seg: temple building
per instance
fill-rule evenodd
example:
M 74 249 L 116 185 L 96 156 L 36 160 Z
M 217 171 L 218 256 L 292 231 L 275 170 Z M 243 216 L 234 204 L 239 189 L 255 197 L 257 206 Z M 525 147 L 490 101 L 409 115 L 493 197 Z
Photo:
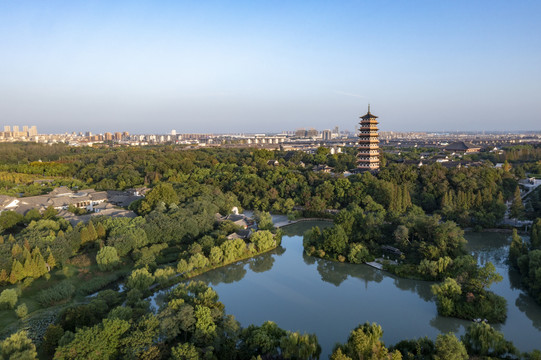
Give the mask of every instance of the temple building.
M 359 171 L 375 171 L 379 169 L 380 160 L 379 155 L 378 125 L 377 116 L 370 113 L 370 105 L 368 105 L 368 110 L 367 114 L 361 117 L 359 137 L 359 144 L 357 157 L 358 167 Z

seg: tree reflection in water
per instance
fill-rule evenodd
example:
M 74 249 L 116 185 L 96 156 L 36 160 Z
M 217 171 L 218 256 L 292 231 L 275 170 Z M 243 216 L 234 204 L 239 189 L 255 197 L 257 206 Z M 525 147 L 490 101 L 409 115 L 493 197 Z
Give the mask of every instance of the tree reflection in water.
M 281 246 L 271 251 L 254 257 L 249 260 L 249 268 L 254 272 L 259 273 L 271 270 L 274 264 L 275 260 L 275 255 L 280 256 L 287 250 Z
M 440 333 L 445 334 L 450 332 L 457 333 L 460 329 L 461 326 L 465 328 L 472 323 L 470 321 L 454 318 L 439 316 L 436 315 L 430 322 L 430 325 L 438 330 Z
M 347 279 L 348 273 L 340 270 L 344 269 L 340 269 L 340 265 L 345 265 L 340 263 L 335 262 L 321 259 L 317 260 L 317 269 L 323 281 L 330 283 L 338 287 L 341 283 Z
M 213 270 L 203 274 L 195 278 L 195 280 L 202 280 L 211 284 L 215 286 L 221 283 L 231 283 L 240 281 L 247 273 L 245 266 L 246 262 L 241 262 L 237 263 L 231 264 L 217 270 Z
M 432 282 L 400 278 L 391 275 L 387 275 L 393 277 L 395 286 L 400 289 L 405 291 L 409 291 L 417 294 L 426 302 L 434 302 L 434 297 L 431 291 L 430 286 L 434 283 Z
M 515 303 L 518 309 L 521 311 L 531 320 L 533 325 L 536 329 L 541 330 L 541 309 L 539 305 L 529 296 L 525 294 L 520 294 Z

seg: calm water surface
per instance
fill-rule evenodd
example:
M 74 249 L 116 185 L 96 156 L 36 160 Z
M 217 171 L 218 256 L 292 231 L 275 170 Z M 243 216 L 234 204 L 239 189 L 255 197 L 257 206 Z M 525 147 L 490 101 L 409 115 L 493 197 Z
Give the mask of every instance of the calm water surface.
M 378 322 L 384 329 L 383 341 L 389 346 L 403 339 L 410 339 L 427 336 L 433 339 L 440 333 L 453 331 L 459 335 L 463 334 L 468 321 L 438 316 L 435 303 L 430 292 L 430 282 L 402 279 L 365 265 L 343 264 L 310 257 L 303 254 L 302 234 L 313 225 L 329 227 L 329 223 L 312 222 L 297 224 L 284 228 L 285 234 L 281 248 L 245 261 L 208 272 L 196 278 L 205 282 L 213 287 L 226 307 L 226 313 L 234 315 L 243 327 L 252 324 L 261 325 L 264 321 L 272 320 L 284 329 L 317 334 L 322 350 L 322 358 L 327 358 L 336 342 L 345 342 L 350 331 L 359 324 L 366 322 Z M 469 241 L 468 249 L 482 264 L 491 260 L 504 279 L 501 283 L 494 284 L 491 289 L 508 300 L 508 318 L 505 324 L 496 327 L 522 351 L 529 351 L 535 348 L 541 348 L 541 307 L 517 287 L 519 282 L 515 273 L 509 272 L 505 261 L 509 246 L 508 235 L 493 233 L 466 234 Z

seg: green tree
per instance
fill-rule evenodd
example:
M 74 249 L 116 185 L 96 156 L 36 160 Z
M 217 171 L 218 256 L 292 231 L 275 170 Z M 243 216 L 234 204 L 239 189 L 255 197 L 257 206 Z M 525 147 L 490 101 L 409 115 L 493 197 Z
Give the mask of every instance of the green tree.
M 526 250 L 525 245 L 522 239 L 518 234 L 516 229 L 513 229 L 512 239 L 509 252 L 509 260 L 512 265 L 516 267 L 518 266 L 518 258 L 525 253 Z
M 512 203 L 510 207 L 510 217 L 513 218 L 519 219 L 523 219 L 525 213 L 525 209 L 521 198 L 520 191 L 519 187 L 517 186 L 514 193 Z
M 72 341 L 67 344 L 57 348 L 54 358 L 59 360 L 78 359 L 114 359 L 118 358 L 121 351 L 121 338 L 130 328 L 129 322 L 118 319 L 104 319 L 102 323 L 89 328 L 78 329 Z
M 153 275 L 149 272 L 147 268 L 137 269 L 133 270 L 127 280 L 126 285 L 131 289 L 137 289 L 143 292 L 147 290 L 154 282 L 155 279 Z
M 227 240 L 219 246 L 222 250 L 224 255 L 224 262 L 229 263 L 243 256 L 246 250 L 246 243 L 241 239 L 235 239 L 233 240 Z
M 177 264 L 177 272 L 181 274 L 187 272 L 189 272 L 193 270 L 193 264 L 189 263 L 184 259 L 181 259 Z
M 162 202 L 167 205 L 172 204 L 178 204 L 179 200 L 178 196 L 176 192 L 170 183 L 160 183 L 154 187 L 146 196 L 143 202 L 147 203 L 150 208 L 153 209 L 160 203 Z
M 86 228 L 87 228 L 90 241 L 94 241 L 98 239 L 98 235 L 92 221 L 90 221 L 87 226 Z
M 457 283 L 455 279 L 451 278 L 447 278 L 440 284 L 436 284 L 432 285 L 431 289 L 433 294 L 437 296 L 437 301 L 438 313 L 444 316 L 452 316 L 455 311 L 455 304 L 459 299 L 462 292 L 461 286 Z
M 59 325 L 52 324 L 47 327 L 44 335 L 42 344 L 41 348 L 47 357 L 52 357 L 58 344 L 60 340 L 64 334 L 63 328 Z
M 26 304 L 23 303 L 17 307 L 15 311 L 16 315 L 20 318 L 24 318 L 28 313 L 28 309 L 26 305 Z
M 280 343 L 281 355 L 286 359 L 297 359 L 302 360 L 319 359 L 321 348 L 315 334 L 301 334 L 298 332 L 289 332 L 281 338 Z
M 409 230 L 406 226 L 402 225 L 398 225 L 393 234 L 393 236 L 398 247 L 405 248 L 410 244 L 409 237 Z
M 217 246 L 213 246 L 210 250 L 209 259 L 211 264 L 214 265 L 218 265 L 222 263 L 223 259 L 223 251 Z
M 323 230 L 323 243 L 322 248 L 328 253 L 338 255 L 346 255 L 345 253 L 347 249 L 349 240 L 347 235 L 344 230 L 340 225 L 334 225 L 333 227 L 327 228 Z
M 466 349 L 464 345 L 452 332 L 448 334 L 442 334 L 438 335 L 435 346 L 436 348 L 436 353 L 434 356 L 434 360 L 466 360 L 469 358 Z
M 505 355 L 518 355 L 518 352 L 511 342 L 506 340 L 501 332 L 499 332 L 483 321 L 482 323 L 473 323 L 466 329 L 466 333 L 461 339 L 470 355 L 502 357 Z
M 530 237 L 531 248 L 534 249 L 541 249 L 541 218 L 537 218 L 532 226 Z
M 153 348 L 153 344 L 157 340 L 159 335 L 160 325 L 159 319 L 154 314 L 147 314 L 134 325 L 128 335 L 121 339 L 121 344 L 125 358 L 132 359 L 143 359 L 150 358 L 149 354 L 149 350 Z
M 276 241 L 274 240 L 274 236 L 271 232 L 267 230 L 262 230 L 264 231 L 258 231 L 253 234 L 250 239 L 250 240 L 255 246 L 258 252 L 261 252 L 269 249 L 275 246 L 276 245 Z
M 13 334 L 0 343 L 0 358 L 4 359 L 23 360 L 28 360 L 37 359 L 37 355 L 36 348 L 31 339 L 28 338 L 26 331 L 20 331 Z
M 9 211 L 4 211 L 0 213 L 0 230 L 4 231 L 5 230 L 10 230 L 16 226 L 20 223 L 23 222 L 23 216 L 13 211 L 7 210 Z
M 33 221 L 37 221 L 41 219 L 41 215 L 38 209 L 34 208 L 33 208 L 26 212 L 26 213 L 24 216 L 24 221 L 26 224 L 30 224 Z
M 14 289 L 4 289 L 0 294 L 0 308 L 4 308 L 13 309 L 17 303 L 18 299 L 17 291 Z
M 346 343 L 342 345 L 338 345 L 333 352 L 330 359 L 346 359 L 351 358 L 352 360 L 377 359 L 402 359 L 400 351 L 389 352 L 380 339 L 383 333 L 380 325 L 366 323 L 359 326 L 351 332 Z
M 9 280 L 11 284 L 14 284 L 21 280 L 25 278 L 23 265 L 16 259 L 13 260 L 13 261 L 11 270 Z
M 351 245 L 350 243 L 350 248 L 348 256 L 348 261 L 355 264 L 360 264 L 365 262 L 368 261 L 370 255 L 368 250 L 363 244 L 359 243 L 352 243 Z
M 276 357 L 278 354 L 278 350 L 280 346 L 281 339 L 288 333 L 280 328 L 273 321 L 268 321 L 259 326 L 251 325 L 244 329 L 243 330 L 240 336 L 242 341 L 241 346 L 241 357 L 248 358 L 257 355 L 266 355 L 270 357 Z
M 254 214 L 255 219 L 257 223 L 258 229 L 263 230 L 270 230 L 274 227 L 273 224 L 272 217 L 269 212 L 261 211 L 255 211 Z
M 38 247 L 35 247 L 33 251 L 32 252 L 32 275 L 30 275 L 34 278 L 38 278 L 48 273 L 48 269 L 44 259 Z
M 205 306 L 196 305 L 194 314 L 196 319 L 194 335 L 198 342 L 205 343 L 210 342 L 216 335 L 216 329 L 217 327 L 212 316 L 211 309 Z
M 200 359 L 198 351 L 196 347 L 191 343 L 181 343 L 171 349 L 171 358 L 174 360 L 198 360 Z
M 190 264 L 191 264 L 194 269 L 202 269 L 208 266 L 209 262 L 209 261 L 203 254 L 199 253 L 196 254 L 191 256 L 188 262 Z
M 114 247 L 109 246 L 105 246 L 99 250 L 96 256 L 96 261 L 100 270 L 104 271 L 108 271 L 113 269 L 119 264 L 120 260 L 117 251 Z
M 51 206 L 47 207 L 43 214 L 43 219 L 56 219 L 58 214 L 58 211 Z
M 52 270 L 55 266 L 56 268 L 56 261 L 50 249 L 48 249 L 49 254 L 48 255 L 47 260 L 47 264 Z
M 96 234 L 99 239 L 105 239 L 106 237 L 106 230 L 103 224 L 102 223 L 98 223 L 98 224 L 96 227 Z

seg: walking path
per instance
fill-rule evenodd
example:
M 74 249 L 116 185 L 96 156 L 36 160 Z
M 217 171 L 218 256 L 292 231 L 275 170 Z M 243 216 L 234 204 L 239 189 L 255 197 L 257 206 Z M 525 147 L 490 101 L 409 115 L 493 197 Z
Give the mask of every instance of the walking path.
M 291 220 L 284 220 L 274 223 L 274 227 L 279 228 L 286 226 L 288 226 L 299 222 L 308 221 L 326 221 L 330 222 L 334 221 L 332 219 L 324 218 L 301 218 L 303 219 Z
M 366 262 L 365 264 L 380 270 L 383 270 L 383 265 L 377 262 L 373 261 L 374 262 Z

